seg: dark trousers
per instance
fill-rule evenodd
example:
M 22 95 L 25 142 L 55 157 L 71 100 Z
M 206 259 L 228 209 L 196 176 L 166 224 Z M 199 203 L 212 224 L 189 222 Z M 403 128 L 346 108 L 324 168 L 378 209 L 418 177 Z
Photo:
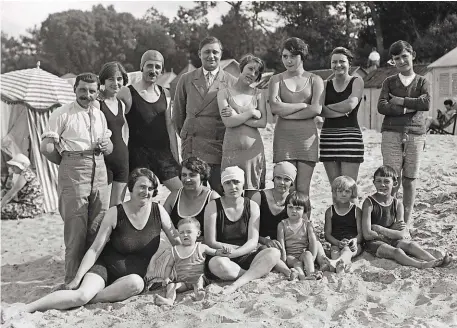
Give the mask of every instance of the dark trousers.
M 210 176 L 209 183 L 212 189 L 219 193 L 222 197 L 223 193 L 223 190 L 221 182 L 221 165 L 219 164 L 209 164 L 210 168 L 211 168 L 210 172 Z

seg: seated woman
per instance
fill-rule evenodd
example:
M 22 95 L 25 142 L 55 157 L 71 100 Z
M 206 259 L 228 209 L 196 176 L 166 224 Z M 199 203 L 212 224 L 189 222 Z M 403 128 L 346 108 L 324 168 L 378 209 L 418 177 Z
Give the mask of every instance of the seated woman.
M 223 249 L 227 252 L 222 256 L 207 256 L 205 264 L 205 275 L 210 279 L 235 280 L 233 284 L 224 289 L 223 294 L 229 294 L 251 281 L 267 274 L 280 260 L 280 251 L 274 247 L 256 251 L 259 235 L 259 208 L 257 204 L 247 198 L 242 197 L 244 181 L 244 171 L 237 167 L 228 167 L 221 173 L 221 180 L 224 191 L 224 196 L 209 203 L 205 211 L 205 243 L 210 247 L 216 249 Z
M 165 201 L 164 206 L 165 210 L 169 213 L 173 225 L 177 228 L 179 220 L 186 218 L 196 218 L 199 222 L 201 227 L 201 238 L 204 234 L 204 211 L 207 204 L 211 201 L 221 196 L 218 193 L 203 185 L 208 181 L 210 173 L 210 167 L 206 162 L 196 157 L 190 157 L 181 163 L 181 168 L 180 177 L 183 187 L 176 191 L 172 191 Z
M 43 213 L 44 209 L 44 197 L 42 188 L 37 176 L 29 169 L 30 163 L 29 159 L 24 154 L 18 154 L 6 163 L 9 165 L 8 171 L 12 174 L 18 175 L 13 184 L 10 190 L 6 192 L 1 201 L 1 219 L 22 219 L 33 218 Z
M 131 199 L 108 210 L 102 222 L 95 241 L 86 253 L 75 277 L 65 288 L 69 289 L 57 291 L 16 310 L 28 312 L 43 311 L 51 309 L 67 309 L 84 305 L 90 303 L 122 301 L 143 291 L 144 287 L 144 277 L 149 263 L 155 254 L 159 246 L 161 228 L 165 231 L 169 239 L 176 244 L 180 243 L 179 237 L 171 222 L 167 212 L 161 205 L 152 201 L 157 194 L 158 180 L 150 170 L 143 168 L 137 168 L 130 174 L 128 183 Z M 11 308 L 7 309 L 11 312 Z

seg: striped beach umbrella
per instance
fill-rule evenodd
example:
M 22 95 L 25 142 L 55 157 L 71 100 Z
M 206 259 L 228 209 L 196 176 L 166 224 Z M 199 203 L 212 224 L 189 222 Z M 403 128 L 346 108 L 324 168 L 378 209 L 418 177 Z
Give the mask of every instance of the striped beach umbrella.
M 12 101 L 23 101 L 31 107 L 38 110 L 45 110 L 58 104 L 62 105 L 71 102 L 75 100 L 75 95 L 72 86 L 64 80 L 40 68 L 40 62 L 37 62 L 37 68 L 20 70 L 6 73 L 0 76 L 1 94 Z

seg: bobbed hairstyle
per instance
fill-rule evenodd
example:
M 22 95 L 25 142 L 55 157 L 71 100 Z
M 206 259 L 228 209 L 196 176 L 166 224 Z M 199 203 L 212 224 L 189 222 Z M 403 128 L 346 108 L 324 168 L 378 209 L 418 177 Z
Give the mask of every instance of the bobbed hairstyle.
M 296 37 L 292 37 L 285 40 L 282 46 L 281 51 L 281 53 L 284 49 L 289 51 L 292 55 L 297 56 L 295 55 L 299 55 L 304 62 L 309 53 L 308 46 L 302 39 Z
M 203 47 L 208 44 L 218 43 L 222 52 L 223 48 L 222 43 L 221 44 L 220 40 L 213 36 L 208 36 L 201 40 L 201 41 L 199 45 L 199 51 L 202 50 Z
M 293 191 L 287 196 L 285 201 L 286 207 L 289 203 L 295 206 L 300 206 L 304 207 L 304 213 L 308 213 L 310 210 L 310 201 L 309 199 L 304 193 L 296 191 Z
M 104 64 L 101 69 L 99 73 L 99 79 L 101 84 L 104 85 L 106 80 L 112 77 L 114 77 L 118 71 L 121 75 L 123 79 L 123 86 L 127 85 L 128 81 L 128 76 L 126 71 L 122 64 L 116 61 L 112 61 L 114 62 L 109 62 Z
M 351 190 L 351 199 L 356 199 L 357 197 L 357 185 L 356 183 L 351 177 L 347 176 L 340 176 L 336 178 L 335 179 L 331 185 L 333 201 L 334 200 L 335 201 L 336 192 L 338 191 L 345 190 Z
M 331 56 L 338 54 L 345 55 L 347 58 L 350 65 L 352 65 L 352 64 L 354 57 L 351 51 L 348 49 L 344 47 L 337 47 L 332 51 Z
M 157 196 L 158 192 L 157 188 L 158 188 L 159 183 L 157 178 L 152 171 L 146 168 L 135 168 L 130 174 L 129 176 L 127 185 L 129 192 L 132 192 L 134 186 L 139 178 L 144 177 L 151 181 L 154 191 L 152 197 L 153 197 Z
M 391 45 L 389 49 L 389 55 L 390 57 L 399 55 L 403 50 L 405 50 L 412 54 L 414 53 L 413 48 L 408 42 L 402 40 L 398 40 Z
M 259 65 L 259 73 L 255 80 L 256 82 L 260 81 L 263 71 L 264 73 L 265 66 L 264 62 L 258 57 L 255 56 L 251 54 L 247 54 L 241 58 L 239 66 L 240 67 L 240 71 L 243 72 L 244 68 L 248 63 L 253 62 Z
M 192 224 L 200 231 L 201 230 L 201 226 L 199 221 L 193 217 L 187 217 L 189 218 L 184 218 L 179 220 L 177 224 L 177 228 L 178 228 L 182 225 L 187 223 Z
M 394 184 L 397 183 L 398 179 L 398 174 L 395 169 L 388 165 L 382 165 L 375 171 L 373 177 L 373 181 L 377 176 L 382 177 L 391 177 L 393 180 Z
M 452 99 L 447 99 L 444 101 L 444 105 L 447 105 L 452 106 L 453 104 L 453 103 Z
M 180 175 L 182 172 L 182 168 L 184 167 L 191 171 L 200 175 L 200 178 L 202 182 L 206 182 L 209 180 L 210 176 L 210 166 L 204 161 L 197 157 L 193 156 L 192 156 L 182 161 L 181 166 Z
M 100 85 L 100 81 L 96 74 L 88 72 L 84 73 L 82 73 L 77 76 L 75 81 L 74 88 L 75 91 L 80 81 L 82 81 L 88 83 L 97 83 L 97 89 L 99 89 Z

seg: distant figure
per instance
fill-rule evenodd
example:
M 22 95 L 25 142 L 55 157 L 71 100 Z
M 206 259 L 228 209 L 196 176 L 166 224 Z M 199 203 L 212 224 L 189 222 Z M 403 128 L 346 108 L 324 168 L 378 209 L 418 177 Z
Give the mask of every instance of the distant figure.
M 8 170 L 11 175 L 16 174 L 18 177 L 14 179 L 11 187 L 2 198 L 1 203 L 1 219 L 20 219 L 33 218 L 38 215 L 43 213 L 44 200 L 43 197 L 43 191 L 40 183 L 35 174 L 29 169 L 30 162 L 26 155 L 18 154 L 7 162 L 8 166 Z
M 448 99 L 444 101 L 444 105 L 446 109 L 445 111 L 438 109 L 437 118 L 428 117 L 426 125 L 427 129 L 431 128 L 429 127 L 434 127 L 438 128 L 444 125 L 457 111 L 457 100 L 449 99 Z
M 377 51 L 376 47 L 373 47 L 371 52 L 368 57 L 368 61 L 367 66 L 370 68 L 374 66 L 376 70 L 376 68 L 380 67 L 380 55 Z

